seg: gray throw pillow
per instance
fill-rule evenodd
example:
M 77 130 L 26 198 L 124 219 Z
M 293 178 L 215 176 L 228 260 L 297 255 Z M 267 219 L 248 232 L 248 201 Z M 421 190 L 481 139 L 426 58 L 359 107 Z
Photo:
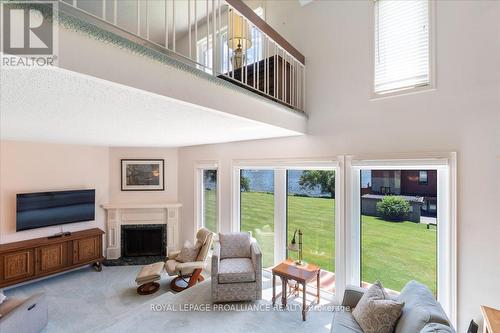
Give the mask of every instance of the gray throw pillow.
M 352 312 L 354 318 L 362 329 L 364 333 L 392 333 L 396 323 L 401 314 L 404 303 L 398 302 L 390 298 L 379 281 L 376 281 L 364 294 Z
M 192 245 L 188 243 L 184 245 L 180 252 L 175 259 L 175 260 L 183 263 L 196 261 L 198 254 L 199 253 L 201 248 L 201 244 L 196 243 L 195 245 Z

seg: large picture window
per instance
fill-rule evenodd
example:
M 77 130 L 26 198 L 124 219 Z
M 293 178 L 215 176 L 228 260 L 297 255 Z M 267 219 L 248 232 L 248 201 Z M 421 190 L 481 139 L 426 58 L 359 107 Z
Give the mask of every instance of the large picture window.
M 240 231 L 250 231 L 253 237 L 257 240 L 261 248 L 263 259 L 263 267 L 270 267 L 274 265 L 275 228 L 274 215 L 274 170 L 260 170 L 244 169 L 240 171 Z
M 301 230 L 303 234 L 304 244 L 303 260 L 319 265 L 323 272 L 323 281 L 322 288 L 333 291 L 335 286 L 335 216 L 335 172 L 331 170 L 287 170 L 287 244 L 292 239 L 296 230 Z M 288 252 L 288 257 L 293 257 L 298 254 Z
M 315 162 L 263 161 L 234 161 L 233 177 L 233 219 L 232 230 L 250 231 L 260 244 L 263 252 L 264 267 L 269 268 L 288 258 L 297 260 L 297 253 L 287 249 L 297 229 L 303 232 L 303 260 L 321 266 L 321 289 L 335 292 L 336 297 L 341 297 L 346 284 L 355 284 L 365 287 L 379 279 L 387 289 L 397 293 L 412 279 L 427 285 L 453 321 L 456 319 L 456 268 L 455 203 L 453 195 L 456 187 L 456 155 L 451 153 L 438 158 L 420 158 L 403 160 L 355 160 L 350 156 L 339 156 L 339 163 L 332 161 Z
M 322 271 L 321 288 L 334 292 L 336 280 L 335 274 L 336 252 L 335 229 L 336 222 L 335 209 L 335 194 L 336 189 L 335 174 L 335 165 L 331 162 L 324 162 L 328 167 L 321 165 L 284 165 L 276 166 L 267 164 L 252 166 L 252 164 L 235 168 L 234 179 L 237 185 L 235 201 L 237 205 L 234 210 L 236 214 L 234 219 L 238 221 L 235 230 L 250 231 L 255 239 L 259 242 L 263 256 L 263 268 L 269 268 L 286 259 L 297 260 L 299 256 L 298 252 L 288 250 L 288 246 L 297 230 L 301 230 L 303 245 L 303 261 L 321 266 Z
M 369 170 L 361 171 L 360 205 L 361 209 L 361 285 L 365 286 L 379 279 L 385 287 L 394 291 L 400 291 L 409 280 L 416 280 L 426 285 L 437 296 L 437 218 L 430 215 L 426 208 L 429 202 L 435 202 L 437 198 L 437 170 L 424 171 L 432 181 L 429 183 L 421 184 L 419 175 L 423 172 L 418 170 Z
M 365 287 L 379 279 L 385 287 L 397 293 L 411 280 L 416 280 L 429 288 L 453 322 L 456 321 L 456 226 L 456 154 L 433 154 L 433 158 L 417 157 L 410 159 L 366 160 L 346 156 L 346 231 L 345 236 L 346 284 L 356 284 Z M 426 173 L 426 183 L 420 182 Z
M 335 196 L 335 178 L 333 170 L 287 170 L 287 230 L 288 240 L 291 240 L 295 231 L 299 229 L 303 232 L 304 237 L 307 241 L 307 246 L 304 252 L 304 260 L 318 264 L 325 270 L 334 272 L 335 250 L 334 210 L 335 204 L 334 200 Z

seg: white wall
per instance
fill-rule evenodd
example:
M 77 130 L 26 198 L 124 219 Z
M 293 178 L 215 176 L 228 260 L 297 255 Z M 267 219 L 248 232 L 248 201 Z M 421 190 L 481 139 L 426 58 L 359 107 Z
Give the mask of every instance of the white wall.
M 75 189 L 96 189 L 96 221 L 67 224 L 63 226 L 64 231 L 74 231 L 96 227 L 104 229 L 105 218 L 104 211 L 98 206 L 107 202 L 109 193 L 109 148 L 103 147 L 6 141 L 0 141 L 0 243 L 6 243 L 40 237 L 50 236 L 60 231 L 60 226 L 55 226 L 16 232 L 16 194 L 20 193 Z
M 110 192 L 109 197 L 111 203 L 154 203 L 177 202 L 177 193 L 178 189 L 177 182 L 178 165 L 177 160 L 177 148 L 110 148 L 109 176 L 110 184 L 109 188 Z M 165 173 L 165 191 L 121 191 L 121 159 L 164 159 Z
M 181 148 L 179 152 L 179 199 L 183 203 L 182 238 L 191 239 L 194 232 L 194 217 L 193 170 L 195 162 L 201 160 L 220 160 L 221 212 L 222 230 L 230 230 L 230 180 L 232 159 L 329 157 L 341 154 L 368 154 L 442 152 L 456 151 L 458 155 L 458 300 L 459 331 L 464 331 L 472 318 L 480 322 L 479 305 L 484 304 L 500 308 L 500 249 L 498 242 L 500 223 L 497 209 L 500 197 L 500 45 L 500 1 L 437 1 L 436 51 L 437 55 L 437 90 L 378 100 L 370 100 L 372 68 L 370 46 L 373 41 L 372 1 L 316 1 L 302 8 L 297 1 L 277 1 L 267 1 L 267 21 L 306 56 L 307 76 L 307 110 L 309 114 L 309 135 L 305 137 Z

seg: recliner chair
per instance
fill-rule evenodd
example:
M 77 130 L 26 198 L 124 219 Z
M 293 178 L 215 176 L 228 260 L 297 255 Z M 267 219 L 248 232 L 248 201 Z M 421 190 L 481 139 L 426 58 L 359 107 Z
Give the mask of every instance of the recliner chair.
M 196 235 L 196 241 L 201 247 L 195 262 L 180 262 L 175 259 L 179 255 L 180 251 L 173 251 L 169 254 L 166 262 L 159 262 L 144 266 L 141 270 L 136 278 L 136 282 L 139 286 L 136 291 L 142 295 L 152 294 L 159 289 L 159 283 L 155 282 L 160 280 L 164 268 L 169 276 L 177 276 L 171 281 L 170 286 L 173 291 L 182 291 L 204 280 L 201 273 L 206 264 L 209 251 L 212 243 L 213 233 L 205 228 L 201 228 Z

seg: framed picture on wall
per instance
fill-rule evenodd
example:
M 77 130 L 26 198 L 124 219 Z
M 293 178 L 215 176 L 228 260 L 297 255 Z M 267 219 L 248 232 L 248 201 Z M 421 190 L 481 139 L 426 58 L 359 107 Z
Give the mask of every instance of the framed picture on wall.
M 164 159 L 121 159 L 121 191 L 162 191 L 165 189 L 164 178 Z

